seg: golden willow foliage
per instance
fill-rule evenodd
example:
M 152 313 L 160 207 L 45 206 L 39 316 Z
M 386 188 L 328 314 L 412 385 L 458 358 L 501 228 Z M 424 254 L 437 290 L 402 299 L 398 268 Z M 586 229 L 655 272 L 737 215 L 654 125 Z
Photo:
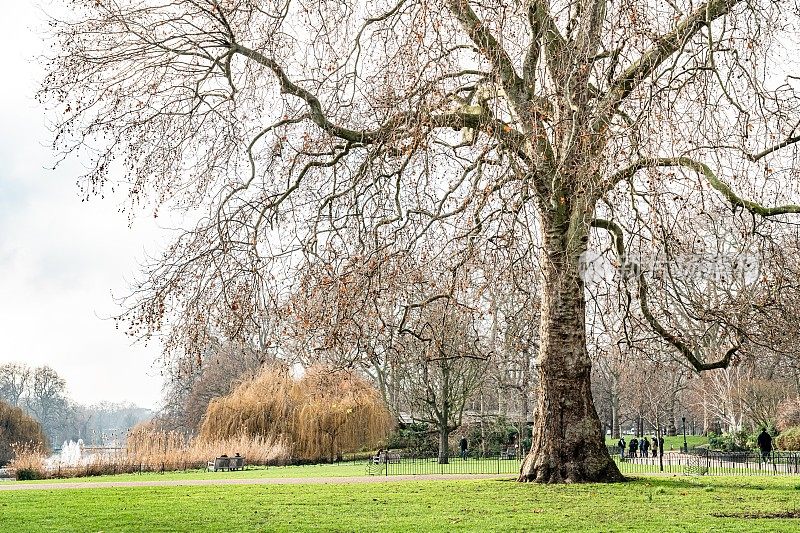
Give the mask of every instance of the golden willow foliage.
M 377 390 L 364 379 L 352 371 L 336 370 L 323 366 L 313 366 L 298 380 L 292 379 L 287 370 L 280 368 L 268 368 L 253 379 L 242 384 L 229 395 L 215 400 L 210 403 L 200 431 L 200 439 L 216 440 L 238 435 L 260 436 L 287 443 L 294 458 L 310 460 L 324 458 L 332 460 L 340 454 L 377 446 L 387 435 L 393 424 L 392 418 Z
M 270 435 L 280 439 L 289 433 L 289 423 L 294 408 L 295 384 L 288 374 L 288 370 L 277 367 L 266 367 L 263 371 L 253 379 L 245 381 L 226 396 L 212 400 L 209 404 L 200 429 L 200 437 L 209 440 L 216 440 L 240 434 L 253 435 Z
M 15 446 L 22 445 L 47 451 L 49 446 L 41 424 L 18 407 L 13 406 L 0 400 L 0 467 L 15 458 Z

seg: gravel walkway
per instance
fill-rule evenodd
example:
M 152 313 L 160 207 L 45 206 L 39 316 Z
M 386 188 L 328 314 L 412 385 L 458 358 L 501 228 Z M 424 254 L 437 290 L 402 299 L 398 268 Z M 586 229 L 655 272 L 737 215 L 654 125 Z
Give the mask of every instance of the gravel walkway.
M 273 485 L 378 483 L 409 481 L 477 480 L 486 479 L 513 479 L 517 475 L 477 474 L 447 474 L 443 475 L 411 475 L 377 476 L 328 477 L 280 478 L 219 479 L 143 481 L 95 482 L 28 483 L 6 482 L 0 484 L 0 491 L 19 490 L 93 489 L 102 488 L 179 486 L 247 485 Z

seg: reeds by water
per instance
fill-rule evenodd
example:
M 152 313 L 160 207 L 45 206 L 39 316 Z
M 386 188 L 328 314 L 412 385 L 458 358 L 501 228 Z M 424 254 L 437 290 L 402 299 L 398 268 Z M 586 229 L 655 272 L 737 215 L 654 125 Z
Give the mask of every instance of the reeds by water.
M 231 456 L 237 453 L 245 457 L 248 465 L 285 465 L 289 459 L 288 448 L 281 443 L 264 437 L 239 435 L 215 441 L 209 441 L 198 438 L 187 438 L 177 432 L 160 429 L 153 423 L 144 423 L 132 429 L 125 449 L 106 453 L 83 455 L 77 464 L 60 463 L 58 456 L 50 457 L 39 447 L 20 447 L 9 466 L 18 479 L 38 479 L 92 476 L 142 472 L 160 472 L 204 468 L 208 461 L 223 454 Z

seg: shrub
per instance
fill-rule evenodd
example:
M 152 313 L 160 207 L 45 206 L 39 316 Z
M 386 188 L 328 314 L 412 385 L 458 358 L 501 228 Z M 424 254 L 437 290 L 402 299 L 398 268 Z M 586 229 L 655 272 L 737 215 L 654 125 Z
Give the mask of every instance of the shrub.
M 402 449 L 413 455 L 433 455 L 438 454 L 438 433 L 435 428 L 426 423 L 419 422 L 406 424 L 401 422 L 395 430 L 391 432 L 387 440 L 387 447 L 390 449 Z
M 3 401 L 0 401 L 0 466 L 7 464 L 15 457 L 15 446 L 24 445 L 33 448 L 37 448 L 44 452 L 49 451 L 49 446 L 41 425 L 38 421 L 26 414 L 21 408 L 15 407 Z
M 712 432 L 708 434 L 708 438 L 709 448 L 713 450 L 726 451 L 743 451 L 748 449 L 747 441 L 750 434 L 746 431 L 742 430 L 737 432 L 723 433 L 720 436 Z
M 761 426 L 753 429 L 753 431 L 743 430 L 718 435 L 712 432 L 708 434 L 708 448 L 712 450 L 725 451 L 745 451 L 758 449 L 757 439 L 762 429 L 766 429 L 769 434 L 774 437 L 779 433 L 773 424 L 770 424 L 765 427 Z
M 754 428 L 752 432 L 747 436 L 746 443 L 746 448 L 755 450 L 759 448 L 757 440 L 760 433 L 764 429 L 775 439 L 779 432 L 776 428 L 774 423 L 770 423 L 765 426 L 761 426 Z
M 783 450 L 789 450 L 793 451 L 800 450 L 800 426 L 793 426 L 795 427 L 790 427 L 781 432 L 781 434 L 776 437 L 775 442 L 778 449 Z
M 39 480 L 46 479 L 46 472 L 34 469 L 24 468 L 22 469 L 16 469 L 16 479 L 20 481 L 33 480 Z
M 486 454 L 493 455 L 499 454 L 502 450 L 518 440 L 519 432 L 518 427 L 502 416 L 498 416 L 493 420 L 484 424 L 482 432 L 480 424 L 473 424 L 469 426 L 468 439 L 471 448 L 478 449 Z M 526 431 L 526 441 L 528 436 L 529 431 Z M 529 449 L 530 445 L 529 443 L 526 449 Z M 526 443 L 523 440 L 522 446 Z

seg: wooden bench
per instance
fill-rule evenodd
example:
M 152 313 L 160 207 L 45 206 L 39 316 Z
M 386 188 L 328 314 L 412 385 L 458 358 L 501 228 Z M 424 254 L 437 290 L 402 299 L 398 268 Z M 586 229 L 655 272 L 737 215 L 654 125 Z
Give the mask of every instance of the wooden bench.
M 386 463 L 393 464 L 399 464 L 401 461 L 401 454 L 398 452 L 382 452 L 377 454 L 372 457 L 372 464 L 382 464 Z
M 390 452 L 382 451 L 379 453 L 375 454 L 367 464 L 366 471 L 368 475 L 373 475 L 386 473 L 386 464 L 401 464 L 401 454 L 398 452 Z
M 213 471 L 228 470 L 230 466 L 230 457 L 218 457 L 211 461 L 208 462 L 208 470 Z
M 517 449 L 514 447 L 509 447 L 501 451 L 500 456 L 501 460 L 508 460 L 517 458 Z
M 244 457 L 217 457 L 212 461 L 208 461 L 208 470 L 213 471 L 217 471 L 224 470 L 228 471 L 235 470 L 243 470 L 245 465 Z

